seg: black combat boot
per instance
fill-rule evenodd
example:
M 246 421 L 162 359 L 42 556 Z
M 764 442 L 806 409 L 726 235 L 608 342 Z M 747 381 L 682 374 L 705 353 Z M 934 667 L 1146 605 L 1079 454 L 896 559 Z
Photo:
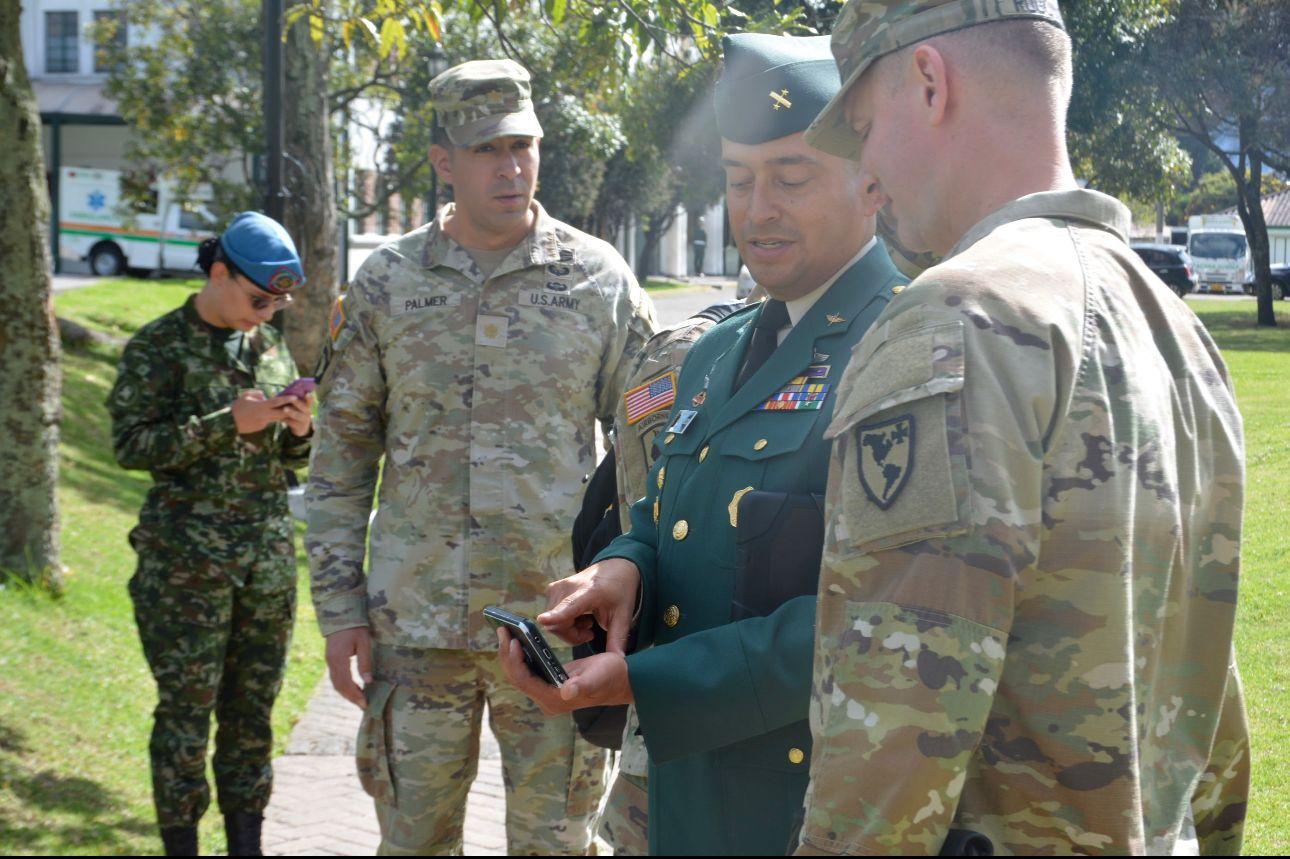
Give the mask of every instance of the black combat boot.
M 198 831 L 196 825 L 187 827 L 176 827 L 162 828 L 160 832 L 166 856 L 198 856 Z
M 263 817 L 261 813 L 247 812 L 235 812 L 225 815 L 225 824 L 229 856 L 262 856 L 261 833 Z

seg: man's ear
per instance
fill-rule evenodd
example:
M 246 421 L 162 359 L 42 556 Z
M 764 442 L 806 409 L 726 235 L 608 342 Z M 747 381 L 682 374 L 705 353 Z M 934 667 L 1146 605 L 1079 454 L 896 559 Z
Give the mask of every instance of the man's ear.
M 880 210 L 890 202 L 877 179 L 872 173 L 862 167 L 856 167 L 859 172 L 860 196 L 862 210 L 866 218 L 875 217 Z
M 935 46 L 923 44 L 916 47 L 911 58 L 911 67 L 919 98 L 919 107 L 925 122 L 932 126 L 939 126 L 947 116 L 949 97 L 949 85 L 947 65 L 944 55 Z
M 428 153 L 430 162 L 442 183 L 452 185 L 452 154 L 448 147 L 436 143 L 431 146 Z

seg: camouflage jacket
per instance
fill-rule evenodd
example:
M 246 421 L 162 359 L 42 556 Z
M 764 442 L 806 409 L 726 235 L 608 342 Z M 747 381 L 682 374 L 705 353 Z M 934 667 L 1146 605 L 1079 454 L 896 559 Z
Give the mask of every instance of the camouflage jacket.
M 811 714 L 814 743 L 802 852 L 936 854 L 951 826 L 985 834 L 999 853 L 1170 853 L 1190 810 L 1205 854 L 1239 850 L 1249 775 L 1248 736 L 1232 648 L 1244 484 L 1242 423 L 1222 358 L 1197 317 L 1139 261 L 1126 244 L 1128 212 L 1119 202 L 1091 191 L 1037 194 L 1014 201 L 972 228 L 945 262 L 929 270 L 892 302 L 859 346 L 842 379 L 834 421 Z
M 230 406 L 242 390 L 256 388 L 273 397 L 296 377 L 296 368 L 279 331 L 265 324 L 249 334 L 211 327 L 197 315 L 194 296 L 179 308 L 145 325 L 129 340 L 120 362 L 117 380 L 107 400 L 116 458 L 123 468 L 149 470 L 153 481 L 130 541 L 142 553 L 183 558 L 193 579 L 222 573 L 240 584 L 258 563 L 286 588 L 295 581 L 295 565 L 286 495 L 286 469 L 302 467 L 308 458 L 311 437 L 295 437 L 280 423 L 248 437 L 237 433 Z
M 327 368 L 320 381 L 317 438 L 309 477 L 307 546 L 318 618 L 324 634 L 368 624 L 382 645 L 488 650 L 496 647 L 495 635 L 479 612 L 494 602 L 530 616 L 545 609 L 545 586 L 573 570 L 568 531 L 579 506 L 583 478 L 595 466 L 595 420 L 611 421 L 627 375 L 655 326 L 653 305 L 612 247 L 551 218 L 538 205 L 535 228 L 486 281 L 468 253 L 433 223 L 382 247 L 367 260 L 335 313 Z M 380 474 L 379 505 L 372 523 L 368 572 L 363 574 L 368 522 Z

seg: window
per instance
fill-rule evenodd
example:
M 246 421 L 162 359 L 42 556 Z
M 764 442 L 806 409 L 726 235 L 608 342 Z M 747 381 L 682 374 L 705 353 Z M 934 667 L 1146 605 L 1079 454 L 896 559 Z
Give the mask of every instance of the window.
M 46 12 L 45 19 L 45 67 L 46 73 L 79 73 L 78 13 L 74 11 L 69 12 Z
M 95 29 L 94 29 L 95 45 L 94 72 L 99 73 L 106 73 L 114 70 L 113 54 L 127 45 L 127 23 L 124 11 L 94 11 Z

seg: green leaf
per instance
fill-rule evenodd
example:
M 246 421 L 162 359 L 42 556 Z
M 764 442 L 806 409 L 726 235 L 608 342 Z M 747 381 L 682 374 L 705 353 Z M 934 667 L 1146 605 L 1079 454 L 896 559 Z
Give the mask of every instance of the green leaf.
M 321 46 L 324 40 L 325 34 L 325 22 L 322 14 L 314 14 L 309 16 L 309 27 L 312 40 L 316 46 Z
M 557 25 L 561 23 L 565 16 L 567 5 L 566 0 L 553 0 L 550 13 L 552 21 Z
M 405 27 L 402 21 L 394 17 L 385 18 L 380 30 L 379 51 L 381 57 L 389 57 L 392 51 L 397 50 L 398 55 L 402 57 L 406 52 L 407 37 Z
M 717 8 L 711 3 L 704 3 L 702 9 L 702 13 L 705 24 L 710 28 L 714 29 L 718 27 L 720 18 Z

